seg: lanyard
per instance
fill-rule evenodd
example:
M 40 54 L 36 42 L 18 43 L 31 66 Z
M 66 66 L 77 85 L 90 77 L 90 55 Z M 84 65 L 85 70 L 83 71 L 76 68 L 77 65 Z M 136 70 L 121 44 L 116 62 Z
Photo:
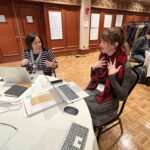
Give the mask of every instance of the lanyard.
M 42 51 L 41 51 L 35 61 L 32 50 L 30 50 L 31 59 L 33 66 L 33 68 L 37 69 L 35 68 L 37 68 L 37 64 L 40 59 L 41 62 L 41 59 Z M 40 64 L 41 66 L 41 63 Z

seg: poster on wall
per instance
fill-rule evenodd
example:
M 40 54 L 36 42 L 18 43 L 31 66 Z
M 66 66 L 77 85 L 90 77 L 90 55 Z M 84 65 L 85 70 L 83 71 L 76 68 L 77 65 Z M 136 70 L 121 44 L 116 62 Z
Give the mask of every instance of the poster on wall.
M 63 39 L 62 30 L 62 21 L 61 12 L 48 11 L 50 12 L 48 12 L 49 16 L 49 20 L 50 30 L 51 35 L 50 36 L 52 40 Z
M 0 15 L 0 23 L 2 23 L 6 22 L 6 20 L 5 15 Z
M 99 31 L 98 28 L 91 28 L 90 31 L 90 40 L 98 40 L 98 35 Z
M 99 24 L 100 14 L 98 14 L 92 13 L 91 16 L 91 27 L 99 27 Z
M 112 15 L 105 15 L 104 22 L 104 28 L 110 28 L 112 23 Z
M 91 23 L 90 36 L 90 40 L 98 40 L 99 28 L 99 24 L 100 14 L 92 13 L 91 16 Z
M 27 23 L 33 23 L 33 17 L 31 16 L 26 16 L 26 19 Z
M 118 14 L 116 15 L 116 19 L 115 26 L 117 27 L 121 27 L 122 26 L 123 16 L 122 14 Z

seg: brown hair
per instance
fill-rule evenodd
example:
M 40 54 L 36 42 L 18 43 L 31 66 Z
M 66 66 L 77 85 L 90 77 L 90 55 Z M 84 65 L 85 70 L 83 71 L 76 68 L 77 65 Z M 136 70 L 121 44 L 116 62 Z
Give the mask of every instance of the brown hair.
M 102 39 L 107 42 L 111 44 L 114 44 L 116 41 L 118 44 L 117 48 L 118 47 L 119 49 L 122 45 L 123 46 L 125 38 L 124 31 L 121 27 L 120 29 L 118 28 L 111 28 L 107 29 L 104 33 L 103 31 Z
M 146 34 L 150 35 L 150 25 L 147 29 Z
M 40 36 L 36 33 L 30 33 L 26 36 L 25 40 L 26 46 L 27 48 L 32 50 L 32 44 L 33 42 L 37 36 L 40 38 L 42 45 L 42 49 L 43 47 L 43 41 L 41 37 L 42 36 Z

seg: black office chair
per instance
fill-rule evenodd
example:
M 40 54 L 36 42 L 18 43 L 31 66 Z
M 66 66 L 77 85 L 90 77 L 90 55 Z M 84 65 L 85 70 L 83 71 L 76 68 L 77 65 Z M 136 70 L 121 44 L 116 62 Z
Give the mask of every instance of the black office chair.
M 56 77 L 56 72 L 54 68 L 50 68 L 49 70 L 51 71 L 44 71 L 46 72 L 43 71 L 45 75 L 52 76 Z
M 102 121 L 96 120 L 93 119 L 93 125 L 95 130 L 98 129 L 97 140 L 99 139 L 101 134 L 114 127 L 119 124 L 120 125 L 121 133 L 122 135 L 123 133 L 123 129 L 121 120 L 120 116 L 122 113 L 124 109 L 127 99 L 127 98 L 124 100 L 123 101 L 121 100 L 119 100 L 123 102 L 121 104 L 120 110 L 119 108 L 118 112 L 114 111 L 114 113 L 112 113 L 110 117 L 107 118 Z M 137 83 L 139 78 L 137 73 L 136 72 L 132 67 L 131 70 L 131 74 L 129 71 L 128 78 L 124 80 L 128 80 L 125 82 L 128 82 L 130 86 L 129 88 L 128 95 L 127 97 L 129 96 L 131 92 L 134 88 Z M 126 63 L 125 70 L 126 71 L 127 71 L 128 63 Z

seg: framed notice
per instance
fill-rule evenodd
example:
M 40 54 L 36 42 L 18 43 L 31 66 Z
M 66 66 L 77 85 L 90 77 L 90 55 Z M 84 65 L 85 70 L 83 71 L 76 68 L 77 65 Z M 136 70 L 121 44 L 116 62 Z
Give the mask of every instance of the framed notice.
M 98 40 L 98 38 L 99 28 L 91 28 L 90 31 L 90 40 Z
M 98 14 L 92 13 L 91 16 L 91 27 L 99 27 L 99 24 L 100 14 Z
M 122 26 L 123 16 L 122 14 L 118 14 L 116 15 L 116 19 L 115 26 L 117 27 L 121 27 Z
M 104 22 L 104 28 L 110 28 L 112 23 L 112 15 L 105 15 Z
M 0 23 L 6 23 L 6 19 L 5 15 L 0 15 Z
M 57 12 L 51 11 L 48 12 L 49 18 L 49 24 L 50 32 L 50 36 L 52 40 L 63 39 L 62 30 L 62 19 L 61 12 L 59 11 Z
M 91 23 L 90 36 L 90 40 L 98 40 L 99 30 L 99 26 L 100 14 L 92 13 L 91 16 Z
M 26 19 L 27 23 L 33 23 L 33 17 L 31 16 L 26 16 Z

